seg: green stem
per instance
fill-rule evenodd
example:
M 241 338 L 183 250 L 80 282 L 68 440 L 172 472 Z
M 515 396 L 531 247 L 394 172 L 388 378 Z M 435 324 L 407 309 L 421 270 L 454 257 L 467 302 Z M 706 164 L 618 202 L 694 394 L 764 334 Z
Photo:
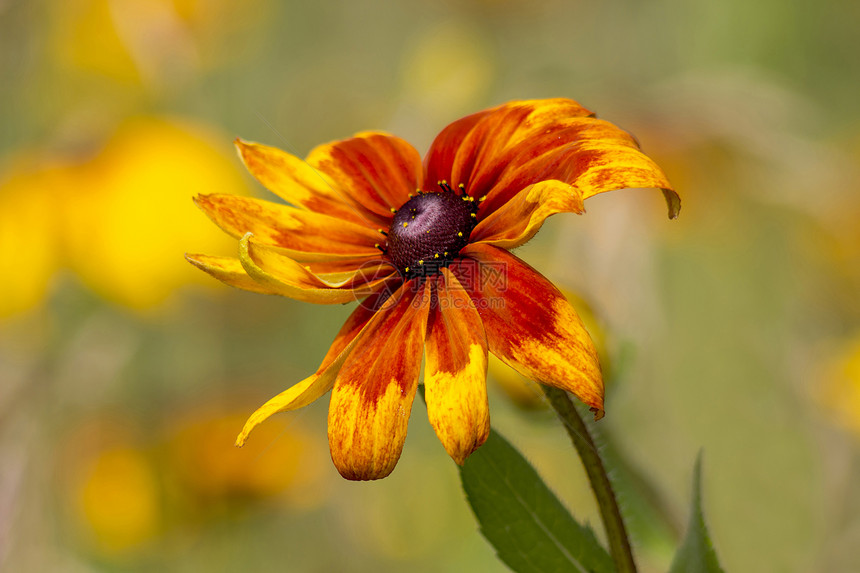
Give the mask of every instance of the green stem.
M 562 421 L 584 465 L 598 504 L 608 539 L 611 556 L 619 573 L 636 573 L 636 567 L 628 537 L 612 486 L 598 451 L 585 423 L 576 410 L 573 404 L 565 391 L 547 386 L 542 386 L 544 391 L 552 406 Z

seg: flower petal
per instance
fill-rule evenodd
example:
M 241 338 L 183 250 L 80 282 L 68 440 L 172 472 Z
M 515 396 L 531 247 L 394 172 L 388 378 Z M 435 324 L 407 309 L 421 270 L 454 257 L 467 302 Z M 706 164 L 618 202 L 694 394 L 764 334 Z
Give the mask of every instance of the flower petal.
M 347 139 L 320 146 L 311 151 L 307 160 L 314 168 L 323 173 L 348 194 L 356 204 L 364 206 L 386 222 L 390 222 L 392 209 L 397 209 L 409 199 L 409 194 L 415 192 L 423 184 L 423 171 L 420 155 L 412 146 L 400 138 L 380 132 L 364 132 Z
M 217 225 L 230 235 L 239 238 L 250 232 L 260 241 L 293 250 L 309 252 L 328 252 L 353 256 L 371 256 L 379 253 L 373 245 L 380 241 L 381 235 L 368 227 L 344 221 L 331 216 L 253 198 L 217 194 L 196 196 L 195 202 Z
M 298 409 L 313 402 L 331 389 L 338 372 L 363 331 L 372 321 L 379 322 L 385 319 L 393 305 L 384 305 L 391 293 L 379 292 L 370 297 L 356 308 L 347 320 L 334 340 L 316 373 L 269 400 L 249 417 L 236 441 L 236 445 L 240 447 L 245 443 L 249 434 L 256 426 L 275 413 Z M 371 333 L 375 330 L 370 328 Z
M 256 241 L 253 235 L 249 233 L 239 241 L 239 259 L 246 272 L 256 281 L 277 294 L 298 300 L 323 304 L 343 303 L 360 300 L 387 282 L 400 279 L 399 273 L 389 263 L 378 261 L 342 275 L 333 276 L 331 281 L 316 274 L 306 266 L 280 253 L 277 248 Z
M 482 219 L 471 233 L 470 241 L 490 244 L 507 249 L 511 249 L 521 245 L 529 240 L 538 232 L 546 218 L 557 213 L 566 212 L 580 213 L 584 212 L 582 193 L 579 189 L 561 181 L 549 180 L 532 185 L 522 190 L 512 199 Z
M 336 189 L 335 185 L 328 177 L 316 170 L 304 160 L 279 149 L 256 143 L 236 139 L 235 144 L 242 160 L 250 173 L 265 187 L 289 203 L 317 213 L 324 213 L 343 220 L 364 225 L 368 221 L 349 199 Z
M 499 172 L 505 167 L 497 160 L 507 150 L 541 133 L 563 119 L 589 116 L 594 114 L 573 100 L 558 98 L 555 99 L 514 101 L 463 118 L 446 127 L 434 141 L 427 155 L 428 178 L 446 179 L 454 186 L 460 183 L 466 184 L 470 194 L 474 185 L 472 179 L 476 169 Z
M 483 324 L 471 298 L 450 270 L 444 269 L 434 285 L 438 285 L 434 307 L 430 311 L 425 349 L 426 356 L 424 377 L 425 395 L 430 422 L 449 455 L 460 464 L 488 438 L 490 426 L 486 382 L 488 350 Z
M 383 478 L 393 470 L 402 450 L 406 435 L 409 416 L 417 386 L 429 304 L 426 281 L 409 281 L 404 286 L 405 294 L 382 319 L 369 324 L 338 374 L 332 393 L 328 417 L 329 440 L 333 462 L 343 477 L 354 480 L 367 480 Z M 414 293 L 409 291 L 413 285 L 419 286 Z
M 580 189 L 584 199 L 603 192 L 629 188 L 657 188 L 662 190 L 668 205 L 670 218 L 677 217 L 680 207 L 680 199 L 663 172 L 654 162 L 640 151 L 632 138 L 627 143 L 620 137 L 615 139 L 574 141 L 556 147 L 524 163 L 514 160 L 510 162 L 498 181 L 487 194 L 487 198 L 482 208 L 488 212 L 498 208 L 515 195 L 526 185 L 545 179 L 556 179 L 573 185 Z M 598 122 L 599 120 L 587 119 L 582 121 Z
M 466 257 L 451 268 L 473 299 L 482 318 L 490 351 L 522 374 L 539 382 L 561 388 L 574 394 L 594 411 L 596 420 L 603 415 L 603 382 L 596 350 L 579 317 L 564 297 L 552 283 L 520 259 L 503 249 L 491 245 L 471 244 L 462 250 L 460 254 Z
M 230 257 L 221 257 L 202 254 L 186 254 L 185 258 L 193 265 L 228 285 L 245 290 L 265 294 L 278 294 L 275 290 L 257 282 L 247 274 L 238 259 Z
M 645 187 L 661 188 L 668 203 L 670 217 L 675 218 L 680 207 L 680 200 L 661 170 L 641 152 L 632 136 L 608 122 L 596 119 L 591 112 L 572 100 L 551 99 L 547 100 L 515 101 L 469 117 L 449 126 L 431 147 L 428 157 L 428 175 L 448 180 L 453 185 L 464 183 L 469 193 L 476 197 L 487 196 L 481 212 L 488 213 L 497 209 L 527 186 L 545 180 L 555 179 L 581 188 L 584 199 L 598 193 L 615 189 Z M 456 154 L 440 149 L 444 145 L 458 145 Z

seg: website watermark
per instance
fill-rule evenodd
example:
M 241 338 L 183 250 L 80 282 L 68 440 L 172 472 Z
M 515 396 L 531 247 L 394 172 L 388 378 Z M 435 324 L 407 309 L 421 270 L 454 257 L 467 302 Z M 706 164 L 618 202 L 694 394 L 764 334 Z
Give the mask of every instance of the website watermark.
M 502 261 L 479 262 L 473 259 L 464 258 L 445 265 L 451 275 L 442 272 L 442 265 L 434 269 L 430 263 L 424 276 L 408 278 L 400 271 L 393 268 L 389 262 L 382 259 L 364 263 L 355 274 L 352 283 L 358 285 L 353 291 L 361 307 L 374 311 L 393 306 L 405 297 L 410 297 L 412 305 L 418 307 L 428 304 L 434 308 L 461 310 L 471 308 L 479 311 L 504 308 L 505 304 L 504 292 L 508 289 L 508 276 L 507 263 Z M 425 288 L 428 281 L 434 281 L 430 289 Z

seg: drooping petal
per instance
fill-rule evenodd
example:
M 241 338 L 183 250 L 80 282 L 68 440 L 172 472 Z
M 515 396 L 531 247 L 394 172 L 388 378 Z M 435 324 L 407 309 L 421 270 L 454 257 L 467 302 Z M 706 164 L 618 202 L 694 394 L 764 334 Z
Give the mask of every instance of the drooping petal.
M 422 281 L 410 281 L 405 284 L 406 293 L 382 319 L 369 324 L 339 372 L 332 393 L 328 418 L 329 438 L 332 460 L 343 477 L 354 480 L 367 480 L 383 478 L 392 471 L 400 455 L 406 436 L 408 421 L 417 386 L 429 306 L 427 283 Z M 413 294 L 407 290 L 414 285 L 420 285 Z
M 432 284 L 436 289 L 436 303 L 430 311 L 425 348 L 425 369 L 424 373 L 425 395 L 430 422 L 446 450 L 459 465 L 487 439 L 490 427 L 486 384 L 487 362 L 487 344 L 483 324 L 471 298 L 450 270 L 443 268 L 439 279 Z
M 369 328 L 369 323 L 383 321 L 390 312 L 394 305 L 384 305 L 390 298 L 399 296 L 398 291 L 393 294 L 384 290 L 370 296 L 356 308 L 339 331 L 317 371 L 312 375 L 269 400 L 249 417 L 236 441 L 236 445 L 240 447 L 244 444 L 252 430 L 263 421 L 275 413 L 293 410 L 303 407 L 313 402 L 331 389 L 338 372 L 365 328 L 374 333 L 375 328 Z
M 507 251 L 491 245 L 473 244 L 460 251 L 465 258 L 451 267 L 476 304 L 484 324 L 490 351 L 522 374 L 539 382 L 570 391 L 591 408 L 597 419 L 603 415 L 603 382 L 596 350 L 579 317 L 564 297 L 552 283 L 520 259 Z
M 538 183 L 525 188 L 512 199 L 482 219 L 471 233 L 470 241 L 490 244 L 507 249 L 512 249 L 525 243 L 535 235 L 549 216 L 564 212 L 582 213 L 584 211 L 582 194 L 579 189 L 560 181 L 551 180 Z
M 249 233 L 239 241 L 239 259 L 247 274 L 258 283 L 280 295 L 308 302 L 323 304 L 333 304 L 350 302 L 360 300 L 386 282 L 399 279 L 397 272 L 389 263 L 377 260 L 353 270 L 331 276 L 329 281 L 323 276 L 315 274 L 309 267 L 284 255 L 275 247 L 256 241 L 253 235 Z
M 323 173 L 352 198 L 354 202 L 367 208 L 386 222 L 390 222 L 392 209 L 398 209 L 423 183 L 423 173 L 420 155 L 410 144 L 395 136 L 378 132 L 364 132 L 347 139 L 320 146 L 311 151 L 307 160 L 315 169 Z
M 362 215 L 362 211 L 345 196 L 326 175 L 316 170 L 304 160 L 277 148 L 236 139 L 235 144 L 242 160 L 251 174 L 265 187 L 289 203 L 317 213 L 322 213 L 358 224 L 366 224 L 368 220 Z
M 482 207 L 482 213 L 491 213 L 529 185 L 546 180 L 558 180 L 578 187 L 586 198 L 600 192 L 624 188 L 649 187 L 662 189 L 669 206 L 669 216 L 675 218 L 680 207 L 680 200 L 661 170 L 641 152 L 632 136 L 610 123 L 595 118 L 592 113 L 572 100 L 553 99 L 548 100 L 515 101 L 484 112 L 476 121 L 474 115 L 459 121 L 442 132 L 447 136 L 436 141 L 428 154 L 428 171 L 432 168 L 434 176 L 447 179 L 454 185 L 465 183 L 468 192 L 475 197 L 488 196 Z M 459 145 L 455 155 L 437 148 L 455 143 Z M 451 132 L 457 135 L 456 141 L 451 136 Z
M 275 290 L 257 282 L 247 274 L 238 259 L 229 257 L 223 257 L 200 254 L 186 254 L 185 258 L 193 265 L 226 284 L 244 290 L 265 294 L 280 294 Z
M 331 216 L 284 205 L 247 197 L 214 194 L 196 196 L 195 202 L 220 228 L 238 239 L 248 233 L 253 233 L 258 241 L 298 251 L 309 252 L 325 252 L 358 257 L 379 254 L 373 245 L 381 239 L 380 233 L 365 226 L 344 221 Z
M 627 143 L 620 137 L 612 139 L 572 141 L 565 145 L 560 145 L 526 162 L 511 161 L 498 180 L 487 194 L 487 198 L 482 207 L 488 212 L 499 208 L 518 193 L 526 185 L 537 180 L 552 178 L 574 185 L 582 191 L 583 200 L 602 192 L 631 188 L 657 188 L 662 190 L 668 205 L 670 218 L 676 217 L 680 208 L 680 199 L 659 167 L 636 147 L 631 137 Z M 600 120 L 584 119 L 595 123 Z

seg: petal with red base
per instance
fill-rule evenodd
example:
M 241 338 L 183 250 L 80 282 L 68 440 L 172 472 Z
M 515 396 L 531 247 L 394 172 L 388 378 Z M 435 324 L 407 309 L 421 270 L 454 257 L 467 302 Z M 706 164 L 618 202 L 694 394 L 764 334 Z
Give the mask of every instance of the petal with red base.
M 332 393 L 328 416 L 329 440 L 333 462 L 343 477 L 353 480 L 369 480 L 383 478 L 393 470 L 402 451 L 413 401 L 417 386 L 429 305 L 426 281 L 414 293 L 410 293 L 412 286 L 421 284 L 415 280 L 404 284 L 404 295 L 380 320 L 370 323 L 339 372 Z
M 365 132 L 348 139 L 320 146 L 311 151 L 307 159 L 308 163 L 328 177 L 354 201 L 376 215 L 374 220 L 390 222 L 392 209 L 397 209 L 409 199 L 409 194 L 414 193 L 423 183 L 423 173 L 420 155 L 412 146 L 400 138 L 380 132 Z
M 565 118 L 589 116 L 593 114 L 573 100 L 558 98 L 554 99 L 514 101 L 459 120 L 448 126 L 434 141 L 428 153 L 428 175 L 448 180 L 454 186 L 463 182 L 474 196 L 484 195 L 486 188 L 473 192 L 475 187 L 473 179 L 480 172 L 500 172 L 505 166 L 498 159 L 512 146 L 520 145 L 532 137 L 549 129 Z M 446 148 L 457 149 L 453 155 Z
M 424 373 L 425 395 L 429 419 L 438 437 L 451 457 L 460 464 L 488 438 L 490 426 L 486 384 L 487 362 L 487 342 L 480 316 L 468 294 L 450 270 L 444 268 L 434 283 L 435 297 L 428 321 L 425 351 L 425 369 Z
M 661 188 L 668 203 L 670 217 L 675 217 L 680 207 L 680 200 L 661 170 L 641 152 L 632 136 L 608 122 L 594 118 L 591 112 L 574 101 L 566 99 L 515 101 L 460 120 L 446 128 L 430 148 L 427 164 L 430 175 L 449 180 L 452 185 L 465 184 L 470 195 L 477 197 L 488 196 L 481 210 L 485 214 L 498 208 L 527 186 L 545 180 L 555 179 L 581 188 L 584 198 L 609 190 L 636 187 Z M 444 148 L 452 143 L 457 145 L 456 152 Z
M 369 326 L 371 322 L 377 323 L 385 320 L 394 305 L 384 303 L 392 298 L 391 292 L 382 291 L 371 295 L 356 308 L 339 331 L 318 369 L 313 375 L 298 383 L 268 401 L 251 415 L 236 440 L 236 445 L 240 447 L 244 444 L 252 430 L 263 421 L 275 413 L 298 409 L 313 402 L 331 389 L 340 369 L 359 337 L 364 336 L 364 330 L 375 331 L 376 327 Z M 400 296 L 396 291 L 392 297 Z
M 466 258 L 451 267 L 476 304 L 484 324 L 490 351 L 523 375 L 542 383 L 561 388 L 574 394 L 594 411 L 596 419 L 603 416 L 603 382 L 596 350 L 579 317 L 564 297 L 552 283 L 517 257 L 493 245 L 474 244 L 466 247 L 460 253 Z
M 365 225 L 366 221 L 357 207 L 349 202 L 342 192 L 338 191 L 333 182 L 302 159 L 279 149 L 256 143 L 236 139 L 235 144 L 242 160 L 251 174 L 265 187 L 289 203 L 314 212 L 326 214 L 343 220 Z
M 285 248 L 309 253 L 322 252 L 356 257 L 378 255 L 378 250 L 373 246 L 380 241 L 381 234 L 370 228 L 326 215 L 253 198 L 219 194 L 196 196 L 195 202 L 222 230 L 239 239 L 247 233 L 253 233 L 258 241 Z

